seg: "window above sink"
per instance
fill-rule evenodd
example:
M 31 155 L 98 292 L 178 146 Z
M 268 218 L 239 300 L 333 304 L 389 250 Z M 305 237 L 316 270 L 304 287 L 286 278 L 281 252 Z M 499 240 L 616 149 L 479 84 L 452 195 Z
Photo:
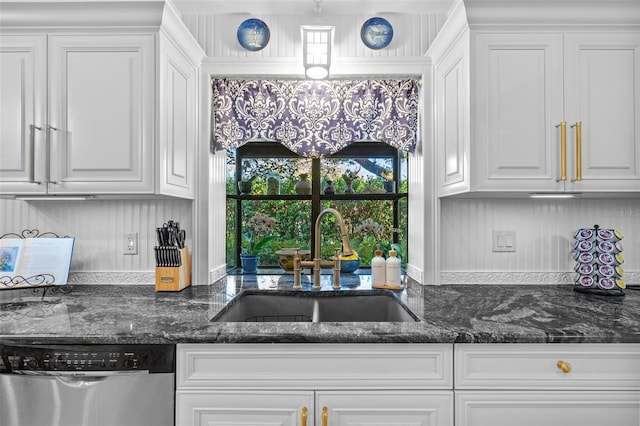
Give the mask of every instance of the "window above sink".
M 347 224 L 349 237 L 360 257 L 362 270 L 366 271 L 377 245 L 390 246 L 395 243 L 405 264 L 407 257 L 406 235 L 407 229 L 407 154 L 381 142 L 357 142 L 329 157 L 311 159 L 299 156 L 275 141 L 253 141 L 227 153 L 227 264 L 231 273 L 240 263 L 242 237 L 248 220 L 258 213 L 278 220 L 270 250 L 265 250 L 260 254 L 259 266 L 265 274 L 278 271 L 277 250 L 288 248 L 312 249 L 313 225 L 320 211 L 331 206 L 341 213 Z M 331 233 L 332 221 L 323 221 L 323 258 L 330 258 L 340 243 L 338 232 Z M 306 180 L 307 192 L 298 190 L 301 180 Z M 249 182 L 249 187 L 243 190 L 241 182 Z M 333 191 L 327 191 L 330 180 Z

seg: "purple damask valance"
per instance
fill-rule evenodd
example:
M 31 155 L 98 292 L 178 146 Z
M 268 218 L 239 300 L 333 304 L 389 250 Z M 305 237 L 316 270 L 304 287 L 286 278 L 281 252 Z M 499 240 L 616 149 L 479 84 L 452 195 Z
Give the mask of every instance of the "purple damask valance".
M 333 80 L 329 81 L 291 80 L 250 80 L 212 79 L 213 96 L 212 103 L 214 118 L 214 146 L 216 150 L 233 149 L 251 140 L 267 140 L 279 142 L 298 154 L 307 157 L 319 157 L 330 155 L 359 140 L 381 141 L 405 151 L 413 152 L 416 146 L 419 102 L 419 83 L 415 80 Z

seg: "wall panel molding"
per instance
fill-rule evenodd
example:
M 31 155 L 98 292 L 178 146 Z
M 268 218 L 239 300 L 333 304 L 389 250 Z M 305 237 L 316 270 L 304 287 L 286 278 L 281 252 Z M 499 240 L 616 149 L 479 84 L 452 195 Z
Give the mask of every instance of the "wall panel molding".
M 123 271 L 119 272 L 115 271 L 109 272 L 71 272 L 69 278 L 69 284 L 78 285 L 86 284 L 99 285 L 155 285 L 155 271 Z
M 497 284 L 530 285 L 544 285 L 573 284 L 576 274 L 573 272 L 522 272 L 515 271 L 499 272 L 448 271 L 444 271 L 440 273 L 441 284 L 447 285 L 454 284 Z M 640 272 L 637 271 L 625 272 L 623 279 L 628 285 L 640 285 Z

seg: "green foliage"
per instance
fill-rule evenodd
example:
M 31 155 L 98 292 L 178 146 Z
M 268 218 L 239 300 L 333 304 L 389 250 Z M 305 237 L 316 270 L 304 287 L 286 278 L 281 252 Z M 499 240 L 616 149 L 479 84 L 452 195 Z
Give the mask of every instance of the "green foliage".
M 242 254 L 259 254 L 265 249 L 270 247 L 269 243 L 277 237 L 270 235 L 274 231 L 274 227 L 279 222 L 275 219 L 263 214 L 254 214 L 246 222 L 243 227 L 244 232 L 242 238 Z
M 406 240 L 408 207 L 406 198 L 399 201 L 399 229 L 393 229 L 393 201 L 361 199 L 357 200 L 326 200 L 322 202 L 321 209 L 332 207 L 340 212 L 345 221 L 351 246 L 358 252 L 363 267 L 369 266 L 378 243 L 387 254 L 391 246 L 395 231 L 400 239 L 395 248 L 405 266 L 408 253 Z M 276 251 L 282 248 L 298 247 L 304 249 L 310 249 L 312 245 L 311 200 L 295 199 L 283 200 L 243 200 L 241 221 L 244 225 L 253 216 L 260 214 L 273 218 L 278 222 L 277 229 L 260 248 L 260 266 L 278 266 Z M 266 174 L 274 170 L 280 177 L 280 194 L 295 195 L 294 187 L 301 173 L 311 173 L 311 161 L 305 158 L 271 159 L 259 159 L 252 158 L 243 160 L 243 180 L 254 178 L 252 195 L 266 195 Z M 352 159 L 325 159 L 321 168 L 321 187 L 325 185 L 327 179 L 333 180 L 337 195 L 343 193 L 346 187 L 343 176 L 347 170 L 356 175 L 353 183 L 354 193 L 383 193 L 384 177 L 370 172 L 372 166 L 359 168 L 359 163 Z M 340 232 L 332 215 L 326 215 L 321 222 L 322 244 L 322 258 L 329 259 L 334 255 L 334 250 L 341 247 Z M 227 202 L 227 231 L 226 238 L 228 266 L 234 267 L 236 254 L 235 199 Z M 234 157 L 230 156 L 228 163 L 227 194 L 237 194 Z M 371 220 L 381 225 L 378 233 L 363 232 L 357 227 L 367 220 Z M 398 192 L 408 192 L 408 181 L 403 177 L 400 181 Z M 389 164 L 380 162 L 379 170 L 388 170 Z

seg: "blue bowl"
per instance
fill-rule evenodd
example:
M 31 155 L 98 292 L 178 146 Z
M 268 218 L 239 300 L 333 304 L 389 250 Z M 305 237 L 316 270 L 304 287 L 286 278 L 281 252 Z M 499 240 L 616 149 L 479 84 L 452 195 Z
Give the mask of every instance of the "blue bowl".
M 355 271 L 359 268 L 360 264 L 360 259 L 357 259 L 353 260 L 340 260 L 341 266 L 341 272 L 346 273 L 351 273 Z

